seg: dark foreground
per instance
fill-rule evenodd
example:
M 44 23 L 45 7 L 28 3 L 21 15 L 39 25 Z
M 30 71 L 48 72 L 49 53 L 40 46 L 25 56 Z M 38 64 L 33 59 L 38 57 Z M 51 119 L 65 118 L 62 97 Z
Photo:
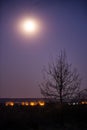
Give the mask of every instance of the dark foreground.
M 18 129 L 25 130 L 87 130 L 87 105 L 82 105 L 72 106 L 64 105 L 63 107 L 59 106 L 56 106 L 51 104 L 43 107 L 37 106 L 32 107 L 28 106 L 16 106 L 12 107 L 0 106 L 0 130 L 20 130 Z

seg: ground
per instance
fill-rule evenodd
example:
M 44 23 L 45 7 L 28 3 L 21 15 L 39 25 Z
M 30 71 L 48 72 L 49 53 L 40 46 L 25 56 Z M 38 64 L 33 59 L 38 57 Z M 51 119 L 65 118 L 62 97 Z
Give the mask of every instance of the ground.
M 65 105 L 61 107 L 60 106 L 56 106 L 52 104 L 48 104 L 48 105 L 42 107 L 38 106 L 31 107 L 27 106 L 16 106 L 12 107 L 0 106 L 0 130 L 17 130 L 21 129 L 26 130 L 87 130 L 87 105 L 79 105 L 73 106 Z

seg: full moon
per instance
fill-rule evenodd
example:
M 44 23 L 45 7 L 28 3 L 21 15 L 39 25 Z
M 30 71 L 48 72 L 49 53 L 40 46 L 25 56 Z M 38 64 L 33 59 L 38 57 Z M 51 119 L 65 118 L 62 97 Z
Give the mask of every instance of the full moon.
M 41 29 L 42 31 L 42 26 L 41 22 L 37 19 L 33 18 L 22 18 L 20 19 L 19 20 L 17 26 L 18 32 L 25 37 L 29 37 L 28 36 L 30 37 L 35 36 L 33 37 L 37 37 L 37 34 L 39 36 Z
M 36 27 L 36 22 L 32 20 L 27 20 L 23 22 L 22 26 L 24 31 L 28 33 L 29 31 L 31 33 L 36 31 L 37 25 Z

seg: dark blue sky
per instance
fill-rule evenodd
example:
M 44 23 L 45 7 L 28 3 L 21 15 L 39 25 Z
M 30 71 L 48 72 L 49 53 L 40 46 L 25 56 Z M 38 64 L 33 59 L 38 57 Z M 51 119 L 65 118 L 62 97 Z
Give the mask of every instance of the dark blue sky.
M 38 85 L 39 83 L 42 79 L 42 75 L 41 71 L 44 65 L 48 66 L 47 65 L 50 60 L 51 56 L 55 57 L 57 56 L 61 49 L 65 49 L 66 51 L 69 62 L 72 63 L 72 66 L 77 68 L 83 79 L 81 88 L 86 88 L 87 86 L 87 4 L 86 0 L 0 0 L 0 97 L 39 97 L 41 96 L 40 91 Z M 18 24 L 21 19 L 31 17 L 38 21 L 40 27 L 39 32 L 31 36 L 26 36 L 22 34 L 21 33 L 18 29 Z

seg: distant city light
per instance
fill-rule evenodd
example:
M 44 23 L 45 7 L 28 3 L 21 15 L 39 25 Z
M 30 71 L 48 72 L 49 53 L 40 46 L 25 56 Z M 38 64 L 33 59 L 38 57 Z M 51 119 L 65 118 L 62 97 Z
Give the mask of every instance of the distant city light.
M 5 105 L 8 106 L 14 106 L 14 102 L 6 102 Z
M 22 102 L 21 105 L 24 106 L 28 106 L 29 104 L 29 102 Z
M 37 104 L 37 102 L 30 102 L 30 106 L 36 106 Z
M 81 104 L 87 104 L 87 101 L 82 101 Z
M 22 102 L 21 105 L 24 106 L 25 104 L 25 102 Z
M 44 106 L 45 104 L 45 102 L 44 101 L 40 101 L 38 102 L 40 106 Z

